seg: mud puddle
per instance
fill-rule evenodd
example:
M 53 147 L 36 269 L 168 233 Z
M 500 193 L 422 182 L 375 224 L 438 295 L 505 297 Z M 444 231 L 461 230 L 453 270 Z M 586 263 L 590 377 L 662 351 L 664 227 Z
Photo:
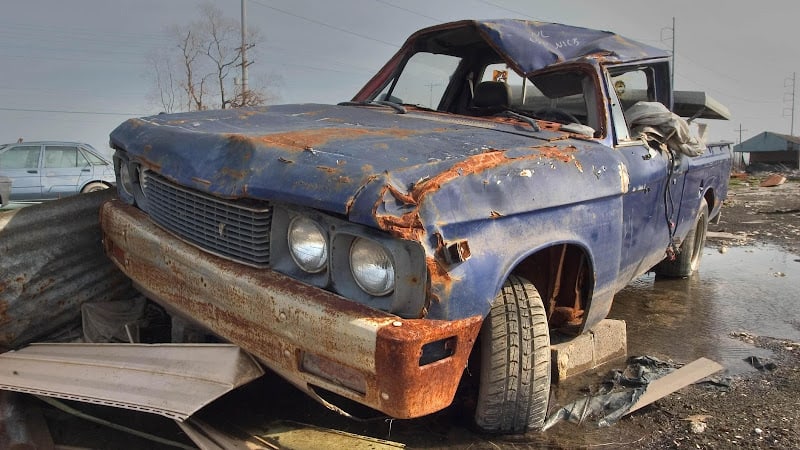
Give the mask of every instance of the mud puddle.
M 730 334 L 743 333 L 800 341 L 800 315 L 796 308 L 796 291 L 800 273 L 800 257 L 770 246 L 729 248 L 724 254 L 713 248 L 705 248 L 699 273 L 688 279 L 659 279 L 651 273 L 637 279 L 616 296 L 609 317 L 626 320 L 628 336 L 628 355 L 641 355 L 646 354 L 682 362 L 688 362 L 700 357 L 712 359 L 726 367 L 729 376 L 753 369 L 742 360 L 748 356 L 769 357 L 771 352 L 745 343 Z

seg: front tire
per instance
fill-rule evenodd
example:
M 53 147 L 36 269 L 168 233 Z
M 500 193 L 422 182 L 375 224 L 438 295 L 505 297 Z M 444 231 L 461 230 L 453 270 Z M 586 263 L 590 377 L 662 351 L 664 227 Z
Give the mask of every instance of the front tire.
M 86 193 L 93 192 L 101 190 L 107 189 L 110 187 L 106 184 L 101 182 L 92 182 L 85 185 L 81 191 L 81 193 Z
M 688 277 L 694 273 L 699 267 L 705 242 L 709 220 L 708 215 L 708 206 L 706 200 L 702 198 L 694 227 L 690 231 L 680 246 L 679 251 L 674 260 L 665 260 L 658 264 L 654 269 L 657 275 L 669 277 Z
M 494 300 L 489 314 L 484 321 L 480 334 L 480 382 L 475 413 L 475 423 L 482 431 L 498 433 L 523 433 L 529 430 L 541 428 L 546 416 L 549 397 L 551 376 L 549 332 L 546 313 L 540 295 L 531 282 L 516 276 L 510 276 Z

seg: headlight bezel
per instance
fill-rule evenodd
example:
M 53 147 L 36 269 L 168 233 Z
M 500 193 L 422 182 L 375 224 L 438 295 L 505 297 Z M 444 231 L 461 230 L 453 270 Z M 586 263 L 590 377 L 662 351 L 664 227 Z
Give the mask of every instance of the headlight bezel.
M 122 150 L 117 150 L 113 157 L 114 168 L 118 193 L 121 200 L 130 205 L 136 205 L 141 207 L 145 200 L 145 196 L 141 185 L 143 174 L 141 166 L 136 162 L 130 160 L 126 152 Z
M 352 222 L 312 209 L 273 203 L 273 215 L 270 239 L 270 265 L 272 269 L 310 285 L 331 291 L 349 300 L 404 317 L 420 317 L 426 301 L 427 271 L 425 250 L 419 242 L 398 239 L 382 231 Z M 383 246 L 392 259 L 395 271 L 395 287 L 393 291 L 382 296 L 370 295 L 359 286 L 351 272 L 349 260 L 351 244 L 355 238 L 369 239 Z M 329 261 L 327 269 L 313 274 L 300 269 L 288 252 L 287 233 L 289 222 L 298 214 L 314 220 L 327 235 L 329 244 Z

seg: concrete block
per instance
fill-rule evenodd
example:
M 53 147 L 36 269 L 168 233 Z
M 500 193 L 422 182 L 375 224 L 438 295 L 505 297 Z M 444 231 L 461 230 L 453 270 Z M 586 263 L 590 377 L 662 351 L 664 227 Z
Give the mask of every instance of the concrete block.
M 558 334 L 551 335 L 551 350 L 552 380 L 557 383 L 565 379 L 592 369 L 600 365 L 618 358 L 626 356 L 627 352 L 626 327 L 625 321 L 606 319 L 599 323 L 589 331 L 578 336 L 569 336 Z

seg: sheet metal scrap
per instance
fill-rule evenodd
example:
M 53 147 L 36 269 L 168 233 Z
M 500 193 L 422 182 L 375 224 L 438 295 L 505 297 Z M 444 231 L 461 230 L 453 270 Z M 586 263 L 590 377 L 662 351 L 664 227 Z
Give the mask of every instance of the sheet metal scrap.
M 0 310 L 0 347 L 16 348 L 62 330 L 69 324 L 80 320 L 80 305 L 86 302 L 107 301 L 136 295 L 129 281 L 104 254 L 99 225 L 99 206 L 115 196 L 115 190 L 109 189 L 0 213 Z
M 263 375 L 263 370 L 251 357 L 236 346 L 225 344 L 34 344 L 21 350 L 0 354 L 0 389 L 79 401 L 152 413 L 182 421 L 207 404 L 226 393 Z

